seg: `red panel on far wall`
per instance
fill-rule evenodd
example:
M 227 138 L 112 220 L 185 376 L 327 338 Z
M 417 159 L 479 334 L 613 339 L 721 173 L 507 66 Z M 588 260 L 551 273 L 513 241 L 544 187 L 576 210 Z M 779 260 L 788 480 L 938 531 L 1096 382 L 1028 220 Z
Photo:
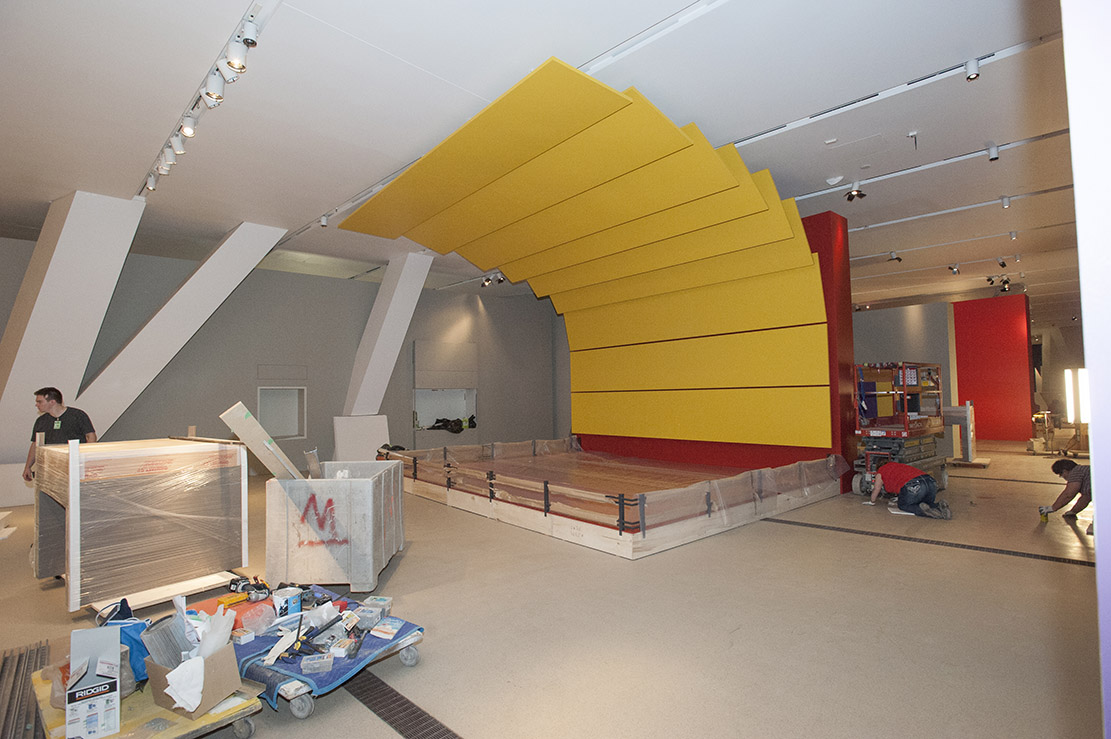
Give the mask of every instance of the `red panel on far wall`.
M 974 408 L 977 439 L 1026 441 L 1031 434 L 1032 396 L 1028 298 L 1024 294 L 953 303 L 959 405 L 971 399 Z

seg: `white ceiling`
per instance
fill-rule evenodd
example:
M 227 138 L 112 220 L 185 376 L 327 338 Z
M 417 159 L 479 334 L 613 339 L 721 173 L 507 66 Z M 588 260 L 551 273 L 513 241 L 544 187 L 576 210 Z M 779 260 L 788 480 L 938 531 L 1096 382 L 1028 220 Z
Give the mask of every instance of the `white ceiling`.
M 137 195 L 153 162 L 246 13 L 258 10 L 264 24 L 243 76 L 226 90 L 224 104 L 205 113 L 179 162 L 148 199 L 135 250 L 198 259 L 242 220 L 279 226 L 291 232 L 264 264 L 273 268 L 368 279 L 367 271 L 419 246 L 319 226 L 320 216 L 348 208 L 442 140 L 545 59 L 556 56 L 620 90 L 634 85 L 678 125 L 695 122 L 715 146 L 734 142 L 751 170 L 770 169 L 783 197 L 795 197 L 804 216 L 832 209 L 849 219 L 854 301 L 862 306 L 994 293 L 985 278 L 1004 275 L 1030 295 L 1035 325 L 1068 323 L 1080 310 L 1067 114 L 1058 3 L 1054 0 L 936 0 L 928 4 L 865 0 L 752 3 L 735 0 L 629 0 L 605 3 L 585 0 L 368 3 L 351 0 L 266 0 L 248 5 L 227 0 L 116 0 L 87 4 L 66 0 L 5 0 L 0 12 L 0 236 L 35 239 L 51 201 L 76 189 L 119 197 Z M 450 285 L 482 275 L 458 256 L 436 256 L 430 285 Z M 981 79 L 967 83 L 962 66 L 970 58 L 981 58 Z M 853 180 L 861 181 L 867 198 L 848 203 L 844 196 Z M 1000 146 L 999 161 L 987 161 L 988 141 Z M 902 262 L 868 257 L 894 251 Z

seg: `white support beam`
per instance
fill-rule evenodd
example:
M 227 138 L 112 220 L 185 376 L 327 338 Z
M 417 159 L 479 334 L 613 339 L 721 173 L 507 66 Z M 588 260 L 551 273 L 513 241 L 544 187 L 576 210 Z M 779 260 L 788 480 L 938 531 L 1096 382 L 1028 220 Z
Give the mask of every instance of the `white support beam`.
M 33 392 L 42 386 L 58 386 L 68 404 L 77 392 L 146 202 L 139 198 L 127 200 L 78 191 L 52 202 L 0 343 L 0 435 L 0 463 L 20 463 L 25 461 L 36 413 Z M 100 432 L 103 426 L 94 416 L 94 424 Z
M 351 380 L 344 407 L 344 415 L 378 415 L 384 394 L 410 323 L 426 277 L 432 262 L 432 255 L 409 254 L 400 260 L 391 260 L 387 268 L 356 354 Z
M 88 413 L 101 435 L 109 429 L 147 386 L 200 328 L 285 233 L 285 229 L 242 222 L 219 246 L 90 384 L 74 404 Z

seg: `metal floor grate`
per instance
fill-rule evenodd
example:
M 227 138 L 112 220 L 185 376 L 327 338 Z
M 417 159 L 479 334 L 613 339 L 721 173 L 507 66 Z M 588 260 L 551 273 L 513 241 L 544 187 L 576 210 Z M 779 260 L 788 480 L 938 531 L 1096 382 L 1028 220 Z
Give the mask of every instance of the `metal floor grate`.
M 49 642 L 40 642 L 30 646 L 5 651 L 0 660 L 0 739 L 23 739 L 45 736 L 37 708 L 37 702 L 32 689 L 31 673 L 46 666 L 49 656 Z
M 455 733 L 367 670 L 363 670 L 346 683 L 345 688 L 355 698 L 406 739 L 461 739 Z

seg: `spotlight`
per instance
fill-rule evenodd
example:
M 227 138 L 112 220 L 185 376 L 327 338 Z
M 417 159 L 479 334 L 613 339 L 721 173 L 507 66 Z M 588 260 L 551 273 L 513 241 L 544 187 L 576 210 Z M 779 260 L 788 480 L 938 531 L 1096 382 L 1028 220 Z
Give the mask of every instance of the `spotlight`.
M 999 156 L 999 150 L 997 145 L 993 143 L 989 143 L 987 151 L 988 153 L 989 161 L 993 162 L 998 160 Z
M 1017 263 L 1021 262 L 1021 255 L 1017 254 L 1015 255 L 1014 256 L 1014 261 Z
M 493 279 L 489 276 L 485 276 L 481 284 L 482 287 L 485 287 L 491 284 L 492 280 Z
M 1009 234 L 1011 240 L 1017 240 L 1017 235 L 1018 235 L 1016 231 L 1010 231 Z
M 242 73 L 246 71 L 246 65 L 245 61 L 247 53 L 247 46 L 242 42 L 233 40 L 229 42 L 226 51 L 226 60 L 229 67 L 237 73 Z
M 161 153 L 162 161 L 168 166 L 176 164 L 176 155 L 173 149 L 170 145 L 166 145 Z
M 988 276 L 986 279 L 989 285 L 994 285 L 995 283 L 995 278 L 992 276 Z
M 966 80 L 971 81 L 975 80 L 980 76 L 978 59 L 972 59 L 965 63 Z
M 863 199 L 866 195 L 860 188 L 861 186 L 859 182 L 854 182 L 850 190 L 846 195 L 847 201 L 851 202 L 857 198 Z
M 948 267 L 952 275 L 959 275 L 960 271 L 959 264 L 955 264 Z
M 321 227 L 327 227 L 328 225 L 328 216 L 326 215 L 322 215 L 319 222 Z
M 148 191 L 152 191 L 156 190 L 158 177 L 156 173 L 152 172 L 148 175 L 145 186 Z
M 887 261 L 893 261 L 900 262 L 904 260 L 900 257 L 893 251 L 891 251 Z
M 997 257 L 997 262 L 1001 268 L 1005 268 L 1007 265 L 1003 258 L 999 257 L 998 259 Z
M 225 83 L 223 78 L 217 71 L 213 70 L 209 74 L 202 97 L 206 105 L 210 107 L 215 107 L 223 101 L 223 96 Z
M 499 273 L 496 278 L 496 283 L 501 284 L 505 282 L 505 277 Z
M 258 29 L 256 24 L 250 21 L 244 21 L 241 26 L 239 34 L 242 44 L 251 48 L 255 47 L 257 44 Z
M 1008 278 L 1004 277 L 1002 283 L 1001 292 L 1009 292 L 1010 288 L 1009 287 L 1010 282 Z
M 174 133 L 170 139 L 170 145 L 177 156 L 185 153 L 185 149 L 182 136 L 180 133 Z
M 170 175 L 170 167 L 160 160 L 156 167 L 156 172 L 160 175 Z
M 1001 200 L 1003 209 L 1008 209 L 1011 204 L 1011 200 L 1009 196 L 1002 196 Z
M 1072 321 L 1077 321 L 1078 319 L 1076 315 L 1073 315 L 1071 318 Z
M 220 59 L 217 63 L 216 67 L 221 76 L 228 85 L 237 81 L 239 77 L 237 71 L 233 69 L 227 59 Z
M 197 120 L 192 116 L 184 116 L 180 129 L 181 135 L 188 138 L 191 138 L 195 136 L 195 132 Z

